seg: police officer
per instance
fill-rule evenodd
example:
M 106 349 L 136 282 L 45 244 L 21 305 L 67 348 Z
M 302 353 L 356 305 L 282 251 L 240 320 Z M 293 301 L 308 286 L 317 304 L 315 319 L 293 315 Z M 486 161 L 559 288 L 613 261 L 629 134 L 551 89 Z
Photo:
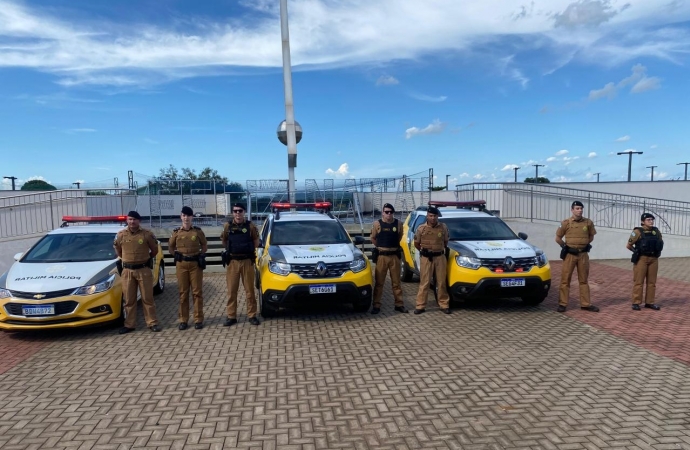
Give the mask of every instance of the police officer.
M 414 246 L 420 253 L 420 285 L 416 301 L 416 308 L 413 314 L 420 314 L 425 312 L 428 290 L 434 275 L 438 289 L 438 303 L 442 311 L 447 314 L 451 314 L 449 303 L 449 297 L 446 286 L 447 262 L 445 251 L 449 238 L 449 233 L 446 225 L 437 221 L 440 213 L 436 207 L 428 206 L 426 222 L 419 226 L 414 236 Z
M 174 229 L 168 243 L 169 253 L 174 256 L 176 264 L 176 273 L 180 298 L 180 302 L 178 315 L 179 321 L 178 330 L 186 330 L 188 326 L 189 314 L 189 299 L 190 285 L 192 290 L 194 311 L 193 315 L 195 329 L 202 329 L 204 317 L 203 310 L 203 293 L 202 289 L 203 271 L 205 264 L 205 255 L 207 251 L 207 240 L 201 228 L 192 225 L 194 211 L 190 206 L 184 206 L 181 211 L 182 226 Z
M 656 282 L 658 270 L 658 259 L 663 249 L 663 241 L 661 233 L 654 225 L 655 217 L 650 213 L 644 213 L 641 217 L 641 223 L 642 227 L 637 227 L 633 230 L 630 238 L 628 239 L 627 248 L 634 252 L 632 260 L 634 262 L 633 273 L 634 283 L 632 297 L 633 304 L 631 309 L 639 311 L 642 300 L 643 284 L 646 279 L 645 307 L 655 310 L 660 310 L 659 306 L 655 304 L 655 296 Z
M 382 211 L 382 219 L 373 223 L 370 238 L 375 248 L 376 258 L 375 265 L 375 283 L 372 314 L 376 314 L 380 312 L 383 289 L 387 273 L 390 272 L 391 283 L 394 297 L 395 311 L 405 313 L 409 312 L 404 305 L 401 284 L 401 253 L 400 242 L 403 235 L 403 231 L 398 220 L 394 218 L 394 207 L 389 203 L 384 203 Z
M 257 304 L 254 290 L 255 274 L 254 264 L 255 260 L 255 250 L 259 245 L 259 232 L 255 225 L 245 218 L 245 207 L 240 203 L 235 203 L 232 207 L 232 219 L 225 224 L 221 236 L 222 243 L 225 248 L 223 259 L 226 266 L 226 278 L 228 294 L 227 311 L 227 318 L 223 326 L 231 326 L 237 323 L 237 298 L 240 280 L 242 281 L 246 293 L 247 315 L 252 326 L 261 324 L 257 317 Z
M 127 227 L 117 233 L 114 243 L 114 247 L 117 254 L 121 259 L 122 267 L 121 277 L 123 294 L 125 299 L 125 320 L 124 327 L 119 330 L 119 334 L 124 334 L 134 331 L 136 326 L 137 304 L 137 290 L 140 291 L 146 324 L 152 332 L 161 332 L 156 316 L 156 310 L 153 295 L 153 283 L 152 262 L 158 252 L 158 244 L 156 238 L 152 232 L 139 226 L 141 217 L 137 211 L 129 211 L 127 218 Z
M 591 304 L 588 281 L 589 267 L 589 258 L 588 254 L 591 249 L 591 243 L 596 232 L 593 222 L 589 219 L 583 217 L 583 203 L 575 200 L 571 205 L 571 217 L 562 221 L 556 232 L 555 241 L 562 247 L 561 257 L 564 261 L 562 266 L 558 312 L 564 312 L 568 304 L 571 280 L 574 269 L 577 267 L 580 297 L 580 305 L 582 310 L 594 312 L 599 312 L 599 308 Z

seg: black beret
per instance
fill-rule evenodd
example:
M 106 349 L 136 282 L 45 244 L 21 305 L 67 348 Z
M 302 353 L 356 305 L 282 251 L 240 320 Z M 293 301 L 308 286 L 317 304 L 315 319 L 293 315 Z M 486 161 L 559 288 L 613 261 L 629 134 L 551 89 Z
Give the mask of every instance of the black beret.
M 193 216 L 194 213 L 193 212 L 192 208 L 188 206 L 184 206 L 181 211 L 181 215 L 182 214 L 189 216 Z
M 240 203 L 235 203 L 231 206 L 234 208 L 239 208 L 243 210 L 244 211 L 246 211 L 246 209 L 244 205 Z
M 136 211 L 129 211 L 127 215 L 129 217 L 135 218 L 136 219 L 141 220 L 141 218 L 140 214 Z
M 579 206 L 584 208 L 584 206 L 582 202 L 575 200 L 577 201 L 573 201 L 571 205 L 571 209 L 575 207 L 575 206 Z
M 384 210 L 386 208 L 388 208 L 394 212 L 395 212 L 395 208 L 389 203 L 385 203 L 383 206 Z
M 438 216 L 440 215 L 440 212 L 438 208 L 434 206 L 429 206 L 427 210 L 427 212 Z
M 655 219 L 655 216 L 653 214 L 649 213 L 643 213 L 641 216 L 641 221 L 643 222 L 648 218 Z

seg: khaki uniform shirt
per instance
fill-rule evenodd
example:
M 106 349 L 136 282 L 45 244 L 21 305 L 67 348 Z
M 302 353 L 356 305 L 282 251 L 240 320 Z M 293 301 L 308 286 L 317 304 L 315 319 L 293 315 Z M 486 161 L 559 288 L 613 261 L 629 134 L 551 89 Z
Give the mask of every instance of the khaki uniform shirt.
M 434 228 L 426 223 L 419 226 L 414 235 L 414 242 L 420 244 L 421 248 L 435 252 L 445 251 L 445 246 L 449 239 L 449 234 L 447 226 L 443 222 L 438 222 Z
M 195 256 L 202 252 L 203 247 L 207 245 L 207 240 L 203 231 L 199 227 L 193 226 L 188 230 L 183 229 L 185 228 L 175 228 L 168 242 L 169 251 L 172 255 L 177 251 L 186 256 Z
M 566 246 L 580 250 L 585 248 L 596 233 L 595 227 L 593 223 L 590 219 L 582 217 L 579 221 L 572 217 L 562 221 L 561 224 L 557 230 L 556 235 L 561 238 L 565 238 Z
M 628 241 L 629 244 L 633 245 L 638 241 L 641 239 L 641 233 L 639 229 L 634 229 L 632 232 L 630 237 Z M 662 236 L 660 231 L 657 231 L 658 236 L 659 240 L 663 240 Z M 650 231 L 653 229 L 645 226 L 641 227 L 646 231 Z
M 232 231 L 237 232 L 238 230 L 242 230 L 242 232 L 249 232 L 251 237 L 252 241 L 259 239 L 259 232 L 257 227 L 251 222 L 249 222 L 249 228 L 246 228 L 246 223 L 236 224 L 233 220 L 232 225 Z M 231 229 L 230 230 L 231 223 L 227 221 L 224 225 L 223 230 L 221 234 L 221 238 L 223 246 L 227 248 L 228 237 L 230 233 Z
M 129 228 L 125 228 L 117 233 L 114 243 L 114 246 L 121 249 L 122 261 L 128 264 L 136 264 L 145 263 L 150 259 L 150 247 L 155 248 L 158 244 L 155 236 L 151 231 L 140 227 L 136 232 L 132 232 Z
M 370 237 L 373 241 L 381 232 L 381 224 L 377 219 L 373 224 L 371 232 Z M 398 225 L 397 229 L 392 230 L 397 233 L 397 242 L 400 242 L 403 236 L 402 222 L 398 220 Z M 385 251 L 397 250 L 398 247 L 391 248 L 387 247 L 378 247 Z

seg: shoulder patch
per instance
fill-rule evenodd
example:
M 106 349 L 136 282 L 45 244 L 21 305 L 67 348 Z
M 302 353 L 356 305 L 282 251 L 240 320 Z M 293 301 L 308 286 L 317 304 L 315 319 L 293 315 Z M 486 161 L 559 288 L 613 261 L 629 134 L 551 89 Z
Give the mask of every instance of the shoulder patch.
M 636 234 L 634 231 L 631 233 L 631 237 L 632 235 L 633 237 L 637 235 Z

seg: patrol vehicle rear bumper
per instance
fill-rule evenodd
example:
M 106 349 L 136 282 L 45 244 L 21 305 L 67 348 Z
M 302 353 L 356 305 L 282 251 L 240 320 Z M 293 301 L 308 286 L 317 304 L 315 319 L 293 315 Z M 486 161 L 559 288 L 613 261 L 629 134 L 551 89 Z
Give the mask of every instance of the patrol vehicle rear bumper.
M 484 278 L 475 284 L 458 282 L 454 284 L 450 287 L 449 292 L 453 300 L 461 301 L 465 300 L 495 298 L 528 297 L 546 297 L 550 288 L 551 280 L 542 280 L 541 278 L 532 276 L 533 277 L 519 277 L 525 279 L 525 287 L 501 287 L 501 280 L 507 278 Z
M 351 282 L 329 283 L 324 284 L 334 284 L 336 288 L 336 292 L 327 294 L 310 294 L 308 284 L 296 285 L 290 286 L 287 290 L 283 291 L 268 289 L 262 295 L 264 302 L 276 309 L 281 308 L 288 308 L 300 304 L 307 304 L 311 302 L 317 302 L 320 304 L 327 304 L 348 303 L 359 304 L 371 300 L 374 288 L 370 285 L 358 286 Z

